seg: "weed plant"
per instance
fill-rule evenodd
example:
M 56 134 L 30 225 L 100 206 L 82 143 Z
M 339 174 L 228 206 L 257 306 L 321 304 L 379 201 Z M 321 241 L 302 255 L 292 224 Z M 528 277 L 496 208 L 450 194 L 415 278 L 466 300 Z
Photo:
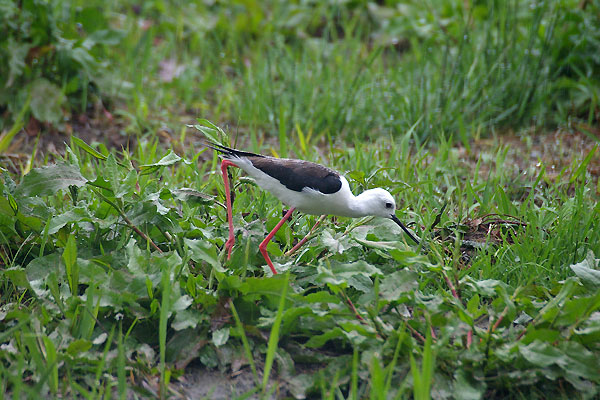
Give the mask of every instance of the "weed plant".
M 274 390 L 296 397 L 381 398 L 514 397 L 583 396 L 597 392 L 600 379 L 597 367 L 600 304 L 597 255 L 600 251 L 597 193 L 586 167 L 594 155 L 573 162 L 559 177 L 547 175 L 543 164 L 525 174 L 514 175 L 503 151 L 478 163 L 475 170 L 459 161 L 447 143 L 433 157 L 424 150 L 410 151 L 410 133 L 387 146 L 356 143 L 355 148 L 333 149 L 330 160 L 321 160 L 313 141 L 304 141 L 305 158 L 328 163 L 346 174 L 355 190 L 378 186 L 388 187 L 399 200 L 399 214 L 423 239 L 424 247 L 410 246 L 394 224 L 371 219 L 328 218 L 298 255 L 288 257 L 282 254 L 311 229 L 316 217 L 299 215 L 279 232 L 269 249 L 280 274 L 272 277 L 256 247 L 281 216 L 281 203 L 245 179 L 235 176 L 234 220 L 238 242 L 228 263 L 222 249 L 228 230 L 216 157 L 205 149 L 182 158 L 170 152 L 161 156 L 156 143 L 142 141 L 132 155 L 100 152 L 77 139 L 72 143 L 63 162 L 33 170 L 17 184 L 4 173 L 0 201 L 2 263 L 0 387 L 13 397 L 66 396 L 101 397 L 136 393 L 139 397 L 161 396 L 179 388 L 176 381 L 191 361 L 200 367 L 226 370 L 238 362 L 250 366 L 256 386 L 252 393 L 268 396 Z M 463 240 L 492 213 L 520 223 L 490 225 L 476 242 L 478 250 L 465 252 Z M 215 137 L 214 125 L 204 122 L 197 127 Z M 484 180 L 478 170 L 490 170 Z

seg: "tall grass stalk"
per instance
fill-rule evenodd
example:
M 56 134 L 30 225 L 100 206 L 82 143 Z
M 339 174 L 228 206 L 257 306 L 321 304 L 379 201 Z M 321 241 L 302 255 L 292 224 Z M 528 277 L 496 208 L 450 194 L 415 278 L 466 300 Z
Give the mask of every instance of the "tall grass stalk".
M 269 378 L 278 345 L 280 328 L 284 312 L 289 279 L 289 272 L 284 275 L 284 282 L 277 311 L 269 337 L 263 375 L 262 390 L 263 394 L 267 393 Z

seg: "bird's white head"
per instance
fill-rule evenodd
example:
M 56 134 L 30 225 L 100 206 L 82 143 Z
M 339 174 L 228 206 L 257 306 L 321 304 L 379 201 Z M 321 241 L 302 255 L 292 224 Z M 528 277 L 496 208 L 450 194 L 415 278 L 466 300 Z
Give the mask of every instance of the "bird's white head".
M 397 223 L 415 243 L 420 244 L 419 240 L 405 227 L 395 214 L 395 210 L 396 206 L 395 201 L 391 194 L 386 190 L 379 188 L 375 188 L 366 191 L 357 196 L 362 207 L 364 215 L 369 215 L 388 218 Z
M 380 188 L 376 188 L 365 191 L 358 196 L 362 204 L 365 215 L 369 215 L 381 217 L 390 218 L 394 215 L 396 206 L 395 201 L 391 194 L 387 190 Z

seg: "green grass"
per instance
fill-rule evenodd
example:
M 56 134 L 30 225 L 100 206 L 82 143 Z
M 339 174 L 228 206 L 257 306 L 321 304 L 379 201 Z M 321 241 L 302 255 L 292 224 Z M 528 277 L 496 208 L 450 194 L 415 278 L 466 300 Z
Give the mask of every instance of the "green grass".
M 490 171 L 485 178 L 455 157 L 451 146 L 445 143 L 434 154 L 426 150 L 408 151 L 408 135 L 385 149 L 381 144 L 356 144 L 355 148 L 332 149 L 332 159 L 321 159 L 316 146 L 306 146 L 306 158 L 324 162 L 347 174 L 355 190 L 378 186 L 388 187 L 399 201 L 399 216 L 423 238 L 425 251 L 411 245 L 395 225 L 377 220 L 326 219 L 306 246 L 292 258 L 283 255 L 312 225 L 316 218 L 300 214 L 282 229 L 269 249 L 281 276 L 271 276 L 256 246 L 282 215 L 278 201 L 235 174 L 236 195 L 234 210 L 237 242 L 229 263 L 221 250 L 228 233 L 221 193 L 222 181 L 215 167 L 199 168 L 170 152 L 161 158 L 153 143 L 142 144 L 128 157 L 99 156 L 79 142 L 70 148 L 67 163 L 35 170 L 13 189 L 7 174 L 2 182 L 3 194 L 14 193 L 15 208 L 2 196 L 2 290 L 4 345 L 0 384 L 7 393 L 86 394 L 95 398 L 103 393 L 138 390 L 145 397 L 140 382 L 158 375 L 163 398 L 183 371 L 176 368 L 197 342 L 206 342 L 191 358 L 204 367 L 227 369 L 238 356 L 263 373 L 254 379 L 261 389 L 338 398 L 429 397 L 430 389 L 490 396 L 544 395 L 571 396 L 584 390 L 597 390 L 598 329 L 595 322 L 600 306 L 595 256 L 600 253 L 595 184 L 579 160 L 573 160 L 573 172 L 551 182 L 540 165 L 537 174 L 514 174 L 502 150 L 478 165 Z M 492 212 L 517 218 L 523 225 L 492 225 L 469 262 L 461 258 L 461 236 L 468 240 L 467 223 Z M 345 301 L 350 299 L 364 320 L 359 322 Z M 67 182 L 80 187 L 69 191 Z
M 36 148 L 29 160 L 2 155 L 0 182 L 0 393 L 7 397 L 165 398 L 185 391 L 178 378 L 199 368 L 250 374 L 255 387 L 237 396 L 345 399 L 432 398 L 582 398 L 597 396 L 599 388 L 600 236 L 596 147 L 563 161 L 516 167 L 516 158 L 531 155 L 527 134 L 559 128 L 566 134 L 581 130 L 593 138 L 599 105 L 597 4 L 567 0 L 556 2 L 437 1 L 320 3 L 267 2 L 201 3 L 57 0 L 42 4 L 48 18 L 36 12 L 37 2 L 23 2 L 20 17 L 0 28 L 1 65 L 14 77 L 0 76 L 6 95 L 0 95 L 0 149 L 14 151 L 23 126 L 39 120 L 42 132 L 68 130 L 81 112 L 101 121 L 106 108 L 123 135 L 136 135 L 135 146 L 119 151 L 73 137 L 57 164 L 35 163 Z M 291 257 L 283 255 L 312 228 L 318 217 L 296 214 L 267 247 L 280 274 L 273 277 L 256 247 L 281 218 L 283 205 L 233 168 L 235 244 L 230 262 L 223 249 L 228 232 L 221 175 L 216 154 L 198 144 L 203 134 L 250 151 L 322 162 L 344 173 L 355 192 L 385 186 L 397 199 L 398 215 L 424 242 L 415 247 L 396 225 L 377 219 L 326 218 L 303 248 Z M 478 138 L 517 131 L 526 143 L 516 156 L 505 146 L 478 147 Z M 197 121 L 201 132 L 189 126 L 200 116 L 226 128 L 224 133 L 206 120 Z M 83 46 L 91 36 L 97 40 L 90 49 Z
M 23 111 L 64 131 L 78 113 L 101 114 L 102 107 L 112 112 L 128 135 L 146 135 L 166 126 L 179 133 L 182 120 L 200 116 L 262 134 L 282 137 L 300 129 L 322 140 L 363 138 L 384 134 L 400 135 L 418 121 L 414 138 L 420 142 L 448 138 L 465 141 L 495 131 L 564 127 L 583 129 L 597 122 L 600 61 L 594 55 L 600 35 L 593 18 L 599 7 L 592 1 L 581 10 L 581 3 L 574 0 L 555 2 L 484 1 L 465 8 L 465 2 L 447 0 L 381 5 L 366 3 L 300 5 L 281 1 L 236 3 L 231 5 L 177 4 L 171 1 L 150 1 L 141 6 L 129 1 L 90 2 L 53 0 L 43 21 L 28 6 L 14 7 L 11 12 L 22 18 L 23 29 L 10 20 L 1 50 L 7 53 L 5 69 L 12 73 L 4 78 L 9 91 L 0 101 L 10 111 L 0 117 L 0 128 L 8 131 L 1 143 L 4 148 L 13 139 L 10 127 L 19 127 Z M 31 63 L 27 50 L 30 42 L 39 43 L 32 48 L 43 54 L 38 63 Z M 56 101 L 27 103 L 28 95 L 35 98 L 54 96 Z M 61 53 L 60 43 L 70 39 L 74 43 Z M 54 33 L 48 37 L 38 33 L 46 29 Z M 11 53 L 13 41 L 23 45 Z M 67 14 L 67 4 L 76 11 Z

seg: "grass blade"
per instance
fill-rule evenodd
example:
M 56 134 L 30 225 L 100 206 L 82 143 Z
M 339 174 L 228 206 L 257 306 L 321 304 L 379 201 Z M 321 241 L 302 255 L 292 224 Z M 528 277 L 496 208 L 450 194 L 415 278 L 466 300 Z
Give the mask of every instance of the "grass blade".
M 278 346 L 279 334 L 281 324 L 284 311 L 289 279 L 289 272 L 286 274 L 277 312 L 272 329 L 271 330 L 268 345 L 263 376 L 262 391 L 264 395 L 267 390 L 267 386 L 276 351 Z

